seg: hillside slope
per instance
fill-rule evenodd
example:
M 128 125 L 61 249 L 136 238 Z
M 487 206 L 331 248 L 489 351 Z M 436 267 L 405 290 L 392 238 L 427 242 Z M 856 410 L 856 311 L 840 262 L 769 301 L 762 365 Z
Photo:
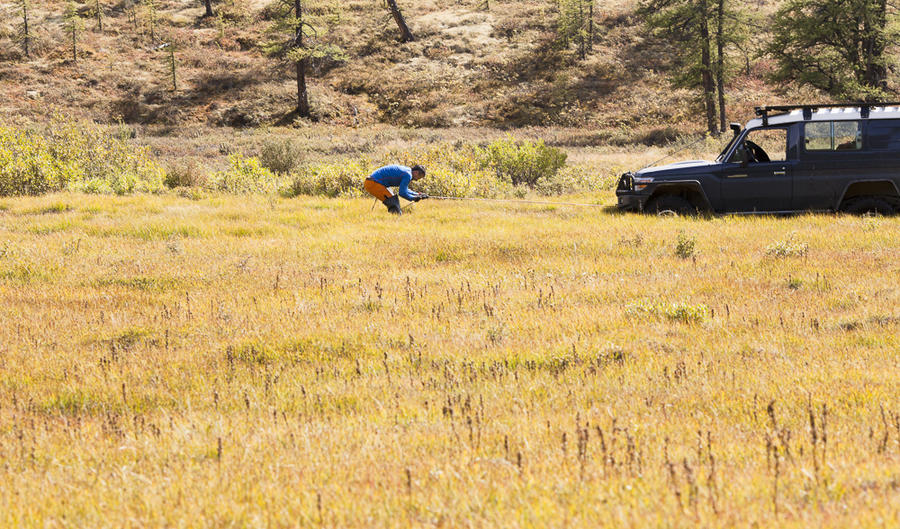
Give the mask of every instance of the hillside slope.
M 664 43 L 648 37 L 632 0 L 597 1 L 594 51 L 582 61 L 573 46 L 565 47 L 557 40 L 555 1 L 492 1 L 486 11 L 483 0 L 400 2 L 417 41 L 399 44 L 397 27 L 380 1 L 355 0 L 337 3 L 340 16 L 319 29 L 323 41 L 339 45 L 347 54 L 346 62 L 316 62 L 309 84 L 315 121 L 354 126 L 380 122 L 403 126 L 557 126 L 601 128 L 623 141 L 670 137 L 676 130 L 698 130 L 697 97 L 693 91 L 672 88 L 668 73 L 673 52 Z M 155 3 L 155 15 L 146 4 L 100 2 L 104 12 L 102 32 L 94 15 L 95 1 L 80 5 L 83 29 L 77 37 L 77 61 L 72 60 L 71 35 L 66 33 L 61 4 L 40 0 L 30 5 L 30 57 L 23 56 L 21 5 L 5 4 L 0 35 L 0 111 L 8 119 L 44 120 L 51 109 L 97 121 L 176 126 L 201 124 L 238 127 L 289 123 L 296 90 L 289 66 L 263 54 L 274 5 L 262 0 L 237 0 L 213 5 L 218 16 L 204 19 L 201 1 L 163 0 Z M 747 55 L 746 65 L 730 83 L 730 113 L 743 119 L 754 105 L 798 97 L 796 93 L 765 83 L 766 61 Z M 765 12 L 773 6 L 763 1 L 746 6 L 750 11 Z M 174 56 L 177 91 L 173 89 L 171 62 Z

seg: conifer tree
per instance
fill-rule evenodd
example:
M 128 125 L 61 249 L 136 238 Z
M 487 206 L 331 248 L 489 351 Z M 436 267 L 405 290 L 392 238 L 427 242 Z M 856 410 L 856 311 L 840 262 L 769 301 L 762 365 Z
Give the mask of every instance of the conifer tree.
M 887 49 L 889 43 L 896 41 L 896 10 L 884 0 L 789 0 L 777 12 L 773 21 L 774 37 L 767 52 L 776 60 L 778 67 L 774 77 L 779 80 L 794 80 L 823 90 L 842 98 L 875 100 L 884 97 L 888 73 L 891 62 Z
M 675 70 L 673 81 L 674 86 L 699 89 L 706 118 L 707 130 L 712 133 L 725 130 L 727 125 L 726 112 L 725 84 L 728 71 L 728 50 L 730 46 L 740 44 L 744 37 L 743 33 L 739 28 L 744 15 L 732 7 L 732 0 L 643 0 L 639 11 L 645 18 L 650 29 L 657 36 L 664 39 L 673 46 L 673 63 Z
M 274 22 L 268 31 L 273 38 L 263 45 L 264 53 L 292 64 L 295 73 L 297 88 L 297 103 L 296 112 L 299 117 L 306 118 L 310 116 L 310 108 L 307 81 L 310 61 L 327 59 L 341 61 L 346 60 L 346 55 L 340 47 L 325 42 L 324 38 L 329 28 L 334 26 L 339 19 L 340 11 L 338 4 L 322 0 L 315 3 L 315 11 L 310 9 L 311 0 L 280 0 L 275 7 Z
M 22 24 L 19 37 L 23 44 L 24 52 L 26 58 L 30 58 L 30 41 L 31 37 L 29 25 L 29 12 L 30 4 L 28 0 L 21 0 L 20 5 L 22 12 L 23 21 Z
M 72 59 L 73 63 L 77 63 L 77 39 L 82 29 L 83 22 L 78 11 L 77 5 L 71 0 L 69 0 L 64 11 L 64 29 L 71 39 L 71 45 Z

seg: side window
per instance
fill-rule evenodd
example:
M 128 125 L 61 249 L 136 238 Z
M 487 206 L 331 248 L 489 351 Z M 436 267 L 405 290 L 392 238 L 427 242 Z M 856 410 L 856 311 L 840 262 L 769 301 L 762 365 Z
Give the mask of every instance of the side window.
M 750 131 L 744 139 L 743 146 L 748 160 L 743 160 L 740 147 L 735 151 L 730 161 L 732 163 L 739 163 L 745 161 L 752 163 L 779 162 L 787 160 L 787 129 L 776 128 L 778 129 L 762 129 Z
M 836 122 L 833 124 L 834 134 L 834 150 L 860 150 L 862 147 L 862 140 L 861 127 L 859 122 Z
M 831 122 L 814 122 L 805 124 L 805 147 L 807 151 L 820 150 L 832 150 Z
M 871 120 L 868 124 L 868 129 L 869 149 L 879 151 L 900 151 L 900 120 Z
M 805 150 L 812 151 L 861 150 L 862 144 L 861 123 L 856 121 L 840 121 L 838 122 L 816 122 L 806 123 L 804 127 L 804 142 Z

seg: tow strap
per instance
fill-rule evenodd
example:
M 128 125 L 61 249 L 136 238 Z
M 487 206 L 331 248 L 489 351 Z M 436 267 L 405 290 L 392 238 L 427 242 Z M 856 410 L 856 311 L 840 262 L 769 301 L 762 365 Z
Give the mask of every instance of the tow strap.
M 443 200 L 472 201 L 517 204 L 525 204 L 548 205 L 583 207 L 607 207 L 602 204 L 576 203 L 570 202 L 562 202 L 542 201 L 519 199 L 499 199 L 485 198 L 463 197 L 439 196 L 430 195 L 428 199 Z

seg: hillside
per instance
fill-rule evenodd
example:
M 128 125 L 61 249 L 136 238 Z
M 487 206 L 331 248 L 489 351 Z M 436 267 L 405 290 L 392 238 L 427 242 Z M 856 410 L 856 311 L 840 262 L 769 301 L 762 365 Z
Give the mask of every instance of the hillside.
M 668 140 L 678 131 L 699 130 L 696 92 L 672 88 L 669 70 L 672 52 L 665 43 L 649 37 L 632 0 L 599 1 L 594 16 L 594 48 L 583 61 L 574 46 L 561 46 L 555 32 L 557 14 L 552 1 L 491 1 L 486 11 L 483 0 L 400 2 L 417 41 L 401 45 L 397 28 L 381 1 L 357 0 L 331 4 L 337 14 L 318 27 L 320 40 L 343 48 L 347 61 L 317 61 L 309 84 L 315 122 L 353 126 L 383 123 L 405 127 L 500 127 L 543 126 L 579 127 L 609 131 L 604 139 L 622 142 Z M 202 2 L 162 0 L 151 11 L 146 3 L 101 1 L 103 30 L 99 29 L 93 2 L 79 5 L 83 28 L 76 38 L 77 61 L 72 62 L 71 35 L 65 32 L 64 4 L 42 0 L 30 4 L 30 58 L 23 53 L 21 4 L 4 3 L 0 40 L 0 109 L 6 119 L 45 120 L 52 108 L 69 116 L 94 120 L 171 128 L 198 125 L 243 127 L 289 123 L 296 90 L 289 66 L 263 54 L 275 5 L 262 0 L 238 0 L 212 4 L 218 16 L 204 19 Z M 753 49 L 735 53 L 735 75 L 729 84 L 729 114 L 735 119 L 746 119 L 754 105 L 797 98 L 796 90 L 766 84 L 767 62 L 754 56 Z M 744 6 L 751 15 L 759 16 L 772 10 L 774 2 L 760 1 Z M 177 90 L 173 90 L 170 49 L 174 46 Z M 308 2 L 313 13 L 322 3 Z

